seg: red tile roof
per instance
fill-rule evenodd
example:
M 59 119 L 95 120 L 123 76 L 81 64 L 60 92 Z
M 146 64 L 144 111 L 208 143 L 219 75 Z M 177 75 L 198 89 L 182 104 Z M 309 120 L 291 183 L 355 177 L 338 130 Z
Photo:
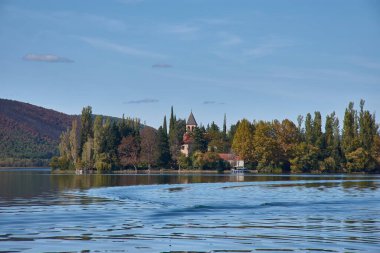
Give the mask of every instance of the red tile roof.
M 226 161 L 230 161 L 233 160 L 238 161 L 236 160 L 241 160 L 240 157 L 230 153 L 220 153 L 218 154 L 220 158 Z

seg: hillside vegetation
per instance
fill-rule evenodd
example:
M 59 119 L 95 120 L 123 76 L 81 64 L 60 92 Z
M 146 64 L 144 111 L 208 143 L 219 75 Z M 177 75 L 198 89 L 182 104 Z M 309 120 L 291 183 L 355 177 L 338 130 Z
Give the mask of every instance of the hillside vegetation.
M 68 128 L 75 117 L 52 110 L 22 102 L 4 99 L 0 99 L 0 167 L 9 166 L 43 166 L 47 165 L 50 158 L 58 153 L 59 135 Z

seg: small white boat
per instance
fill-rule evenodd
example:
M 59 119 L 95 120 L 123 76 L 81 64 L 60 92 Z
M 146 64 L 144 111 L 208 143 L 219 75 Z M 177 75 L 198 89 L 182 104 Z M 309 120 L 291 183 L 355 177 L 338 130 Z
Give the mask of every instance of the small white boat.
M 239 167 L 237 168 L 233 168 L 231 171 L 231 173 L 236 174 L 243 174 L 247 172 L 248 170 L 248 169 L 243 167 Z

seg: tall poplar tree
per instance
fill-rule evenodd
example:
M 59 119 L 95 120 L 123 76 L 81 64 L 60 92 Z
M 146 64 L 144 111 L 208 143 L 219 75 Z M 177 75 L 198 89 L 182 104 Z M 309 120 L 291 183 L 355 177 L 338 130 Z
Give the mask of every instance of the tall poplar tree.
M 347 154 L 357 149 L 357 127 L 358 123 L 356 122 L 357 120 L 357 113 L 355 109 L 354 111 L 354 103 L 350 101 L 348 108 L 346 108 L 345 112 L 343 125 L 342 140 L 342 146 L 345 153 L 346 154 Z
M 312 117 L 310 113 L 309 112 L 306 116 L 305 123 L 305 139 L 307 144 L 312 144 L 314 143 L 314 139 L 313 122 Z
M 376 123 L 374 117 L 368 110 L 364 110 L 364 106 L 365 102 L 364 100 L 361 100 L 360 105 L 359 127 L 359 134 L 360 146 L 364 148 L 367 152 L 370 152 L 373 146 L 374 140 L 377 130 Z
M 72 121 L 72 126 L 70 131 L 70 135 L 69 137 L 70 141 L 71 159 L 74 165 L 77 167 L 79 166 L 80 159 L 79 158 L 81 157 L 80 150 L 81 149 L 80 142 L 80 135 L 81 131 L 80 126 L 77 119 Z
M 254 147 L 253 140 L 254 132 L 254 128 L 251 123 L 247 120 L 243 119 L 238 125 L 235 133 L 233 138 L 232 147 L 233 151 L 243 159 L 243 160 L 252 162 L 254 159 Z
M 93 138 L 93 125 L 92 112 L 92 108 L 91 106 L 87 106 L 82 109 L 81 122 L 81 129 L 80 142 L 79 155 L 81 156 L 83 148 L 84 142 L 85 144 L 88 138 Z
M 322 126 L 322 122 L 321 113 L 318 111 L 316 111 L 314 115 L 313 126 L 312 130 L 313 134 L 313 145 L 321 149 L 323 148 L 323 141 Z

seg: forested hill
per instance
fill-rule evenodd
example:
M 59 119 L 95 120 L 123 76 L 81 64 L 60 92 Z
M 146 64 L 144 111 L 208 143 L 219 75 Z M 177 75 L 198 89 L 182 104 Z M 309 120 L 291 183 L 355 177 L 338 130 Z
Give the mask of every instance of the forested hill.
M 4 99 L 0 99 L 0 166 L 27 166 L 46 165 L 49 159 L 58 152 L 59 135 L 70 126 L 72 121 L 75 116 L 68 115 L 63 113 L 37 106 L 26 103 Z

